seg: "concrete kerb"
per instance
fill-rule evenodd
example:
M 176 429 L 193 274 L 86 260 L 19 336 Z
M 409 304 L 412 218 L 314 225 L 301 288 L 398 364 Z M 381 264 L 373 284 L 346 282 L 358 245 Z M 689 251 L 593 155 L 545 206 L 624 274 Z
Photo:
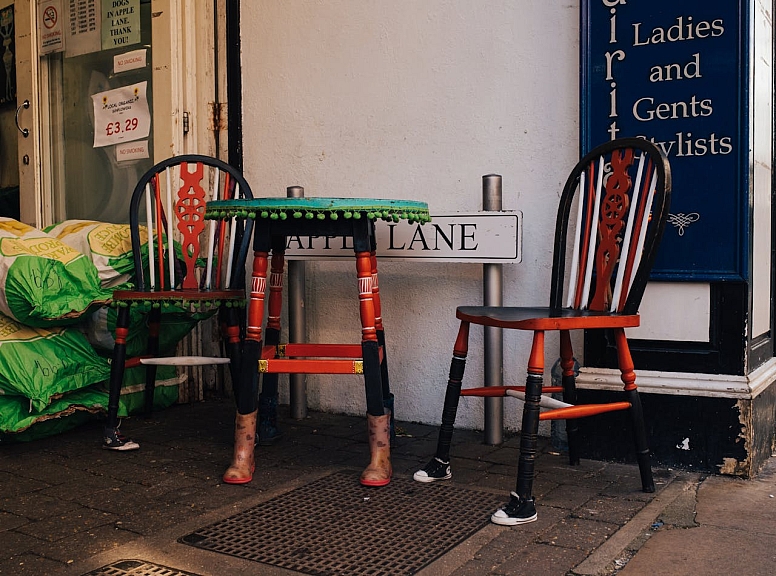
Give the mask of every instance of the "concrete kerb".
M 613 574 L 621 567 L 616 565 L 617 560 L 624 559 L 628 551 L 635 551 L 646 541 L 644 537 L 645 533 L 659 517 L 677 501 L 681 499 L 690 491 L 695 491 L 702 478 L 699 474 L 688 475 L 682 474 L 670 477 L 668 483 L 658 495 L 610 538 L 571 571 L 574 575 L 585 576 L 601 576 Z

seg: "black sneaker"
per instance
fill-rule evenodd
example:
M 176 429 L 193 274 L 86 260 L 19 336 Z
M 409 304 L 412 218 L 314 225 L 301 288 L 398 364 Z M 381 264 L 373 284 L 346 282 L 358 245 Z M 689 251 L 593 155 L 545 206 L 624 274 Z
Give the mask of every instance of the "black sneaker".
M 107 450 L 126 451 L 139 449 L 139 444 L 121 434 L 118 427 L 113 428 L 105 428 L 104 431 L 102 448 Z
M 440 459 L 435 457 L 422 469 L 414 473 L 413 478 L 415 481 L 427 483 L 443 480 L 449 480 L 452 476 L 451 468 L 449 462 L 445 462 Z
M 531 497 L 527 499 L 521 499 L 515 492 L 511 492 L 511 497 L 509 502 L 503 507 L 495 512 L 491 517 L 492 522 L 499 525 L 511 526 L 533 522 L 537 520 L 537 515 L 535 507 L 535 499 Z

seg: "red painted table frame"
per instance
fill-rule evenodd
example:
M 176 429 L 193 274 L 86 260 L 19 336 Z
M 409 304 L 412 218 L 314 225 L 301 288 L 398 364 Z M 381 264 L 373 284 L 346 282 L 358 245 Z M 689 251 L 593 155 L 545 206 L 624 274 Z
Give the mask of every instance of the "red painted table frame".
M 364 374 L 368 414 L 379 415 L 383 414 L 383 403 L 390 395 L 378 280 L 374 220 L 365 217 L 356 219 L 257 219 L 253 240 L 254 255 L 250 288 L 244 356 L 249 365 L 256 366 L 265 379 L 281 373 Z M 279 346 L 281 324 L 282 294 L 286 244 L 288 236 L 352 236 L 356 263 L 360 317 L 362 334 L 360 344 L 318 344 L 292 343 Z M 266 305 L 268 309 L 266 331 L 261 330 Z

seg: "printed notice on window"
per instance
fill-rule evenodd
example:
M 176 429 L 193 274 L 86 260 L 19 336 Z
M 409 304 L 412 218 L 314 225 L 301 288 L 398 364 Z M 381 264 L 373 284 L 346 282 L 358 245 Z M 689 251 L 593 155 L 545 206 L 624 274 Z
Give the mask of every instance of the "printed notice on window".
M 151 121 L 147 97 L 147 81 L 136 84 L 99 93 L 92 96 L 94 111 L 94 148 L 102 147 L 149 137 Z
M 39 24 L 38 28 L 39 32 L 39 51 L 40 55 L 50 54 L 56 52 L 61 52 L 64 48 L 64 15 L 62 7 L 62 0 L 45 0 L 39 4 L 38 12 Z
M 100 24 L 98 16 L 99 4 L 98 0 L 68 0 L 67 6 L 69 26 L 67 26 L 65 35 L 66 57 L 72 57 L 88 53 L 99 51 L 101 47 Z
M 123 47 L 139 43 L 141 39 L 140 12 L 139 0 L 102 0 L 102 50 L 108 50 L 114 48 Z

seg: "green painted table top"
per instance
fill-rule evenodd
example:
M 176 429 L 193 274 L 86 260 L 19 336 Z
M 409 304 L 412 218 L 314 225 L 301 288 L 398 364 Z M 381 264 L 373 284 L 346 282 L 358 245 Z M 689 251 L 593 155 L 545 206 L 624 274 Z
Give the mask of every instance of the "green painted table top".
M 267 218 L 275 220 L 300 219 L 336 220 L 340 218 L 349 219 L 358 219 L 365 217 L 371 220 L 382 220 L 392 222 L 406 220 L 412 223 L 425 223 L 431 220 L 427 203 L 409 200 L 392 200 L 368 198 L 329 198 L 325 197 L 293 198 L 272 197 L 251 199 L 211 201 L 207 203 L 205 218 L 210 219 L 221 219 L 229 217 Z

